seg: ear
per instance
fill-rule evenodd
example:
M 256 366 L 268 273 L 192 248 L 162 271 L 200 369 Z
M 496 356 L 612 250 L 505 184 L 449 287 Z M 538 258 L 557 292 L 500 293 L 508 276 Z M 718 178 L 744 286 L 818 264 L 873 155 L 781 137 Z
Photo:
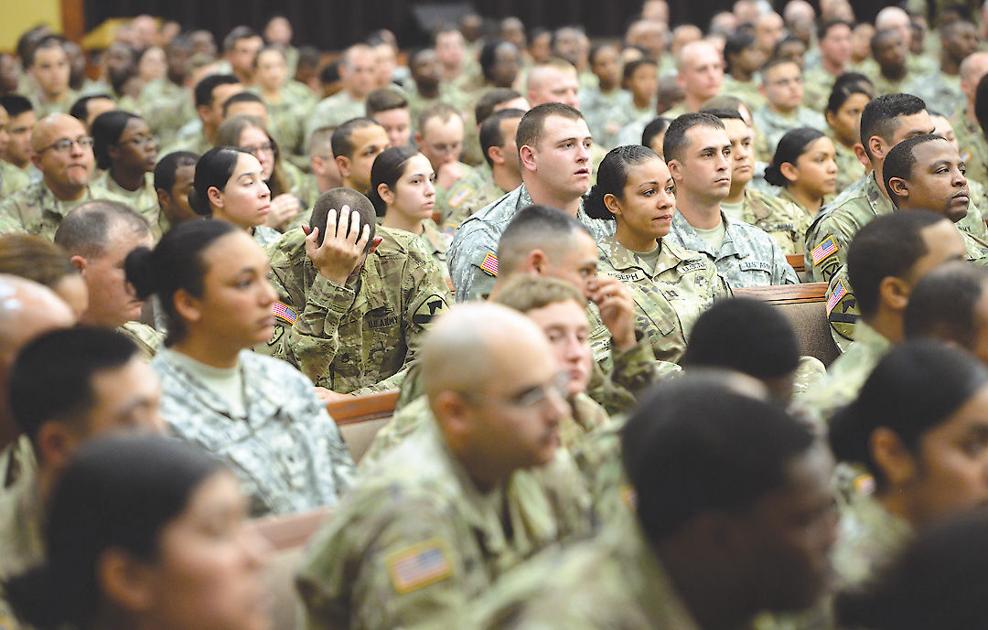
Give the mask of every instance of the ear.
M 615 195 L 609 193 L 604 195 L 603 200 L 605 206 L 610 213 L 614 215 L 622 215 L 622 210 L 619 202 Z
M 372 240 L 371 244 L 368 250 L 368 254 L 374 253 L 383 241 L 383 237 L 375 236 Z
M 537 170 L 535 155 L 535 150 L 529 145 L 523 145 L 519 150 L 520 163 L 523 169 L 533 172 Z
M 112 145 L 108 145 L 107 150 L 108 156 L 113 160 L 117 159 L 120 154 L 119 146 L 110 144 Z
M 487 154 L 490 158 L 493 163 L 499 165 L 503 165 L 505 161 L 503 154 L 503 148 L 495 146 L 490 146 L 492 147 L 488 147 Z
M 903 178 L 893 177 L 889 181 L 889 187 L 895 194 L 897 196 L 904 199 L 908 199 L 909 193 L 909 188 L 908 184 Z
M 896 277 L 889 276 L 882 279 L 879 286 L 879 294 L 882 302 L 887 305 L 890 309 L 900 313 L 904 311 L 907 305 L 911 291 L 909 284 L 903 279 Z
M 41 155 L 33 151 L 33 146 L 32 148 L 32 152 L 30 160 L 33 165 L 41 171 Z
M 421 148 L 422 145 L 424 141 L 424 138 L 421 132 L 417 131 L 416 132 L 414 136 L 414 137 L 417 147 Z
M 204 105 L 196 106 L 196 110 L 197 114 L 200 119 L 205 119 L 210 117 L 212 112 L 211 106 Z
M 39 429 L 36 438 L 36 442 L 41 462 L 55 470 L 61 470 L 65 468 L 80 443 L 79 437 L 75 433 L 67 424 L 54 420 L 43 422 Z
M 872 136 L 868 138 L 867 147 L 876 160 L 883 160 L 886 154 L 886 146 L 884 141 L 879 136 Z
M 794 165 L 788 162 L 783 162 L 780 166 L 780 171 L 785 178 L 789 181 L 792 182 L 798 179 L 799 173 L 799 169 Z
M 434 399 L 431 404 L 433 413 L 447 440 L 455 450 L 468 439 L 470 430 L 469 411 L 468 406 L 462 395 L 451 391 L 442 391 Z
M 394 193 L 386 183 L 380 183 L 377 188 L 377 193 L 386 204 L 393 204 L 395 198 Z
M 180 289 L 175 292 L 173 298 L 174 306 L 177 314 L 186 320 L 194 322 L 201 320 L 203 315 L 203 310 L 199 299 L 193 296 L 184 289 Z
M 673 179 L 677 184 L 682 181 L 683 177 L 682 166 L 681 162 L 677 159 L 667 160 L 667 166 L 670 170 L 670 174 Z
M 339 171 L 341 175 L 341 177 L 345 178 L 349 176 L 350 172 L 350 159 L 345 156 L 336 156 L 334 159 L 337 165 Z
M 171 196 L 166 190 L 162 189 L 156 189 L 156 196 L 158 201 L 159 207 L 168 207 L 171 203 Z
M 217 186 L 210 186 L 207 190 L 207 199 L 210 204 L 218 208 L 224 208 L 224 196 L 222 191 Z
M 138 612 L 146 610 L 153 602 L 152 573 L 150 568 L 121 549 L 112 547 L 101 553 L 96 564 L 96 575 L 100 589 L 111 602 L 129 612 Z
M 900 486 L 908 483 L 915 477 L 916 471 L 915 460 L 896 433 L 885 427 L 879 427 L 873 431 L 869 439 L 869 448 L 873 459 L 891 486 Z
M 87 259 L 83 257 L 78 255 L 70 256 L 70 262 L 72 266 L 79 270 L 81 274 L 85 275 L 85 272 L 88 265 Z
M 835 118 L 834 113 L 825 110 L 824 113 L 825 121 L 832 129 Z
M 860 142 L 854 144 L 853 151 L 859 162 L 867 169 L 871 170 L 871 163 L 870 159 L 866 153 L 863 146 Z
M 534 249 L 524 258 L 523 268 L 527 271 L 541 276 L 544 272 L 548 259 L 543 250 L 539 249 Z

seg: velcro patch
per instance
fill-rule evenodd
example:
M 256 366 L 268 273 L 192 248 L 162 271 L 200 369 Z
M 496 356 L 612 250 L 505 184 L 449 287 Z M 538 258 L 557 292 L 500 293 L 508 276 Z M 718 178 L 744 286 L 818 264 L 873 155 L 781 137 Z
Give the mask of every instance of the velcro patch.
M 828 318 L 836 306 L 847 293 L 846 288 L 842 280 L 837 280 L 833 291 L 827 302 L 826 310 Z
M 464 188 L 458 191 L 453 197 L 449 198 L 447 202 L 449 206 L 454 208 L 458 208 L 461 203 L 465 201 L 470 192 L 469 189 Z
M 272 311 L 274 316 L 290 325 L 294 325 L 298 318 L 298 313 L 291 307 L 279 301 L 275 301 L 272 307 Z
M 811 259 L 814 266 L 818 265 L 825 260 L 837 253 L 839 248 L 833 236 L 828 236 L 811 251 Z
M 706 261 L 700 260 L 696 260 L 679 265 L 678 270 L 681 274 L 686 274 L 691 272 L 704 270 L 707 266 Z
M 413 314 L 412 319 L 413 323 L 418 324 L 429 324 L 435 316 L 448 308 L 448 305 L 445 298 L 439 294 L 433 294 L 421 301 Z
M 496 255 L 492 252 L 488 251 L 479 268 L 495 278 L 498 274 L 498 260 Z
M 452 576 L 453 571 L 445 544 L 439 538 L 430 540 L 405 548 L 390 555 L 386 561 L 388 573 L 393 587 L 398 594 L 406 594 L 447 579 Z

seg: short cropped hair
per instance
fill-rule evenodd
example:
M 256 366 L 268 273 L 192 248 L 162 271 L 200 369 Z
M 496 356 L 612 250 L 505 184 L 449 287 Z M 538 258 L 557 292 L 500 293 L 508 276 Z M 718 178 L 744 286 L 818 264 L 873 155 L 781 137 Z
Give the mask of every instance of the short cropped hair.
M 921 98 L 910 94 L 897 93 L 883 95 L 876 97 L 867 104 L 862 112 L 860 124 L 860 136 L 866 153 L 870 159 L 874 159 L 868 146 L 868 139 L 873 136 L 877 136 L 887 143 L 891 143 L 895 132 L 898 126 L 897 117 L 915 115 L 927 109 L 926 104 Z
M 195 107 L 212 106 L 213 102 L 213 92 L 216 87 L 223 85 L 241 83 L 233 74 L 214 74 L 205 77 L 196 84 L 194 91 Z
M 551 116 L 558 116 L 573 120 L 583 120 L 583 116 L 580 111 L 568 105 L 561 103 L 545 103 L 532 108 L 523 116 L 518 128 L 516 136 L 516 143 L 519 149 L 523 146 L 536 146 L 545 130 L 545 121 Z
M 409 104 L 407 98 L 397 89 L 389 87 L 385 87 L 373 91 L 368 94 L 365 104 L 365 111 L 367 116 L 370 117 L 377 113 L 399 109 L 408 108 Z
M 176 151 L 166 155 L 159 160 L 155 167 L 154 174 L 154 186 L 156 190 L 161 189 L 170 192 L 175 183 L 176 172 L 179 168 L 187 166 L 195 166 L 199 158 L 196 153 L 189 151 Z
M 366 117 L 359 117 L 348 120 L 336 128 L 332 133 L 331 142 L 332 151 L 334 156 L 344 156 L 352 159 L 355 148 L 351 141 L 352 135 L 356 130 L 372 126 L 381 126 L 377 122 L 370 118 Z
M 687 133 L 690 129 L 699 126 L 705 126 L 720 129 L 726 128 L 719 118 L 708 112 L 682 114 L 671 122 L 666 132 L 663 143 L 663 152 L 666 162 L 676 159 L 681 161 L 683 152 L 689 144 Z
M 503 232 L 499 241 L 497 251 L 500 275 L 505 276 L 514 272 L 533 249 L 542 249 L 556 245 L 564 246 L 572 242 L 573 235 L 577 233 L 590 234 L 587 228 L 573 217 L 560 210 L 540 205 L 533 205 L 522 209 L 512 219 Z
M 123 203 L 107 200 L 94 200 L 79 205 L 63 219 L 54 235 L 54 242 L 60 246 L 71 256 L 79 255 L 88 258 L 97 258 L 103 255 L 106 249 L 111 230 L 117 225 L 121 225 L 140 235 L 151 234 L 147 220 Z
M 905 139 L 890 150 L 885 159 L 883 166 L 883 185 L 894 205 L 899 206 L 900 198 L 894 192 L 890 186 L 891 179 L 896 178 L 908 181 L 911 180 L 913 169 L 916 165 L 917 161 L 915 154 L 916 146 L 937 140 L 947 142 L 944 137 L 934 134 L 925 134 Z
M 375 237 L 377 216 L 373 205 L 369 199 L 361 193 L 350 188 L 338 187 L 322 193 L 316 200 L 310 215 L 310 226 L 319 229 L 317 244 L 321 245 L 325 237 L 325 232 L 328 213 L 331 210 L 337 210 L 336 225 L 338 225 L 341 217 L 339 210 L 345 205 L 349 206 L 350 210 L 358 212 L 360 216 L 361 228 L 365 224 L 369 226 L 369 236 L 366 248 L 370 248 Z
M 943 265 L 933 270 L 917 282 L 910 294 L 904 317 L 904 331 L 906 339 L 929 338 L 954 343 L 963 348 L 972 349 L 976 341 L 978 324 L 975 320 L 975 309 L 988 286 L 988 270 L 967 262 L 958 261 Z
M 484 158 L 488 165 L 493 166 L 492 160 L 488 154 L 488 149 L 492 147 L 499 147 L 503 146 L 506 140 L 501 129 L 501 122 L 505 120 L 520 119 L 524 116 L 525 112 L 519 109 L 506 109 L 495 112 L 482 122 L 480 128 L 479 137 L 481 149 Z

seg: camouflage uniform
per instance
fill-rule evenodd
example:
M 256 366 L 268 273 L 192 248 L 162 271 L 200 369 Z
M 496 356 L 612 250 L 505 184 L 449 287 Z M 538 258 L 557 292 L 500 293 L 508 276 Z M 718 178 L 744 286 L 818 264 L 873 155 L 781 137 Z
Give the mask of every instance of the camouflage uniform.
M 618 146 L 618 135 L 623 127 L 634 119 L 640 118 L 644 114 L 634 109 L 631 95 L 628 91 L 621 89 L 616 89 L 609 93 L 602 93 L 598 87 L 581 91 L 579 98 L 580 109 L 590 129 L 594 142 L 599 144 L 608 149 Z M 654 105 L 650 110 L 643 113 L 654 116 Z M 640 133 L 637 143 L 640 142 Z
M 306 122 L 304 131 L 306 141 L 315 130 L 326 126 L 337 127 L 351 119 L 366 116 L 365 101 L 354 99 L 345 89 L 336 94 L 320 101 L 313 108 Z
M 829 367 L 827 377 L 812 390 L 802 397 L 801 402 L 815 420 L 823 427 L 838 409 L 854 400 L 865 381 L 877 364 L 891 348 L 891 343 L 862 320 L 856 324 L 855 339 L 844 354 L 837 358 Z
M 22 434 L 0 452 L 0 494 L 12 486 L 23 476 L 33 474 L 37 467 L 34 451 L 30 441 L 27 436 Z
M 521 628 L 536 630 L 566 628 L 570 630 L 587 630 L 605 628 L 645 628 L 685 630 L 699 630 L 699 626 L 679 596 L 635 518 L 628 516 L 607 524 L 600 536 L 558 553 L 545 555 L 534 563 L 498 584 L 481 604 L 475 614 L 483 618 L 480 627 Z
M 753 112 L 766 104 L 766 100 L 759 90 L 759 85 L 755 79 L 748 81 L 739 81 L 729 74 L 725 74 L 721 91 L 721 95 L 728 95 L 741 99 L 744 104 L 748 107 L 749 111 Z
M 572 451 L 574 460 L 579 468 L 589 492 L 595 517 L 601 522 L 626 517 L 634 508 L 634 490 L 626 478 L 621 452 L 621 435 L 626 419 L 621 417 L 616 420 L 588 434 Z
M 435 190 L 435 211 L 439 213 L 440 220 L 444 220 L 450 214 L 449 199 L 449 189 L 436 185 Z M 474 177 L 474 168 L 462 162 L 458 162 L 462 174 L 461 179 Z
M 966 161 L 967 170 L 966 175 L 968 179 L 976 181 L 983 185 L 988 185 L 988 142 L 977 124 L 970 123 L 964 118 L 963 122 L 954 128 L 956 133 L 962 156 Z
M 146 173 L 143 186 L 135 191 L 130 191 L 123 188 L 112 178 L 108 170 L 97 176 L 91 185 L 93 196 L 97 198 L 106 199 L 120 202 L 137 212 L 147 220 L 157 241 L 162 234 L 156 233 L 161 212 L 153 180 L 153 173 Z
M 12 488 L 0 494 L 0 627 L 4 630 L 17 630 L 23 627 L 14 617 L 5 599 L 2 582 L 27 570 L 43 562 L 45 557 L 42 528 L 44 512 L 36 476 L 32 474 L 22 477 Z
M 785 284 L 797 284 L 799 280 L 795 272 L 786 260 L 783 252 L 771 237 L 760 229 L 746 223 L 730 221 L 725 215 L 721 215 L 726 229 L 723 242 L 718 252 L 713 252 L 707 242 L 703 240 L 678 210 L 674 215 L 671 232 L 663 239 L 664 243 L 672 243 L 683 249 L 704 253 L 713 260 L 719 273 L 733 289 L 757 286 Z
M 684 249 L 664 239 L 659 244 L 660 251 L 654 269 L 633 252 L 623 246 L 612 236 L 598 243 L 601 264 L 600 273 L 620 280 L 630 291 L 636 305 L 636 327 L 646 333 L 656 358 L 664 361 L 677 362 L 685 351 L 687 339 L 693 325 L 702 312 L 709 308 L 715 299 L 731 295 L 731 290 L 712 262 L 702 254 Z
M 269 131 L 283 153 L 288 154 L 303 154 L 306 148 L 305 121 L 315 105 L 316 99 L 311 90 L 304 85 L 294 80 L 284 85 L 281 90 L 281 100 L 277 102 L 266 99 L 260 90 L 253 90 L 264 101 L 268 111 Z
M 910 88 L 913 84 L 913 80 L 910 72 L 907 72 L 905 76 L 900 80 L 894 80 L 886 77 L 879 71 L 870 76 L 875 89 L 875 96 L 902 93 Z M 923 76 L 929 76 L 924 74 Z
M 810 282 L 829 281 L 840 267 L 846 262 L 847 249 L 852 239 L 862 227 L 876 217 L 893 212 L 893 204 L 881 191 L 873 173 L 870 173 L 845 190 L 819 212 L 806 232 L 804 256 L 806 273 Z
M 315 394 L 310 381 L 284 362 L 245 351 L 240 352 L 238 367 L 242 380 L 246 417 L 235 416 L 227 401 L 208 387 L 184 366 L 184 358 L 169 350 L 160 352 L 151 364 L 160 376 L 162 385 L 161 414 L 175 437 L 195 444 L 222 459 L 238 477 L 251 503 L 251 515 L 286 514 L 334 505 L 353 483 L 355 467 L 338 429 Z
M 10 196 L 28 186 L 31 181 L 27 172 L 6 161 L 0 160 L 0 200 L 5 199 Z
M 494 202 L 505 194 L 494 182 L 491 167 L 485 162 L 480 166 L 476 167 L 471 173 L 455 182 L 446 192 L 446 204 L 448 208 L 448 213 L 443 219 L 442 227 L 444 231 L 455 232 L 464 221 L 480 209 Z
M 281 240 L 282 234 L 273 228 L 263 225 L 253 227 L 249 235 L 262 247 L 266 249 L 273 246 Z
M 143 358 L 149 361 L 154 358 L 163 343 L 165 334 L 145 324 L 135 321 L 130 321 L 117 328 L 117 331 L 129 338 L 139 349 Z
M 839 534 L 832 557 L 839 584 L 842 589 L 851 589 L 861 586 L 877 574 L 879 570 L 903 548 L 913 536 L 912 528 L 906 521 L 890 513 L 873 496 L 859 495 L 842 509 Z
M 455 236 L 448 253 L 449 266 L 456 292 L 456 298 L 458 302 L 482 298 L 489 293 L 496 277 L 496 251 L 501 234 L 517 212 L 534 203 L 526 187 L 522 185 L 477 212 L 463 223 Z M 584 211 L 582 198 L 576 218 L 587 227 L 597 242 L 614 233 L 614 222 L 590 218 Z
M 742 209 L 742 221 L 759 228 L 774 239 L 784 255 L 803 253 L 803 242 L 812 218 L 801 207 L 781 196 L 777 198 L 753 189 L 749 186 L 745 188 Z
M 72 209 L 93 198 L 92 191 L 88 186 L 80 199 L 76 201 L 58 201 L 42 180 L 32 184 L 10 197 L 0 202 L 0 234 L 16 232 L 25 232 L 52 240 L 61 221 Z
M 157 138 L 161 148 L 170 145 L 176 140 L 178 132 L 188 121 L 196 119 L 197 115 L 189 91 L 165 78 L 148 83 L 142 91 L 137 108 Z
M 79 93 L 69 89 L 59 101 L 49 101 L 42 97 L 39 90 L 34 90 L 31 94 L 27 95 L 31 99 L 34 111 L 39 122 L 43 118 L 54 113 L 68 114 L 71 107 L 79 97 Z
M 417 129 L 419 116 L 430 107 L 441 102 L 454 107 L 466 116 L 472 108 L 468 105 L 472 99 L 462 90 L 450 83 L 444 82 L 440 84 L 439 94 L 437 98 L 429 99 L 422 96 L 413 82 L 405 94 L 408 102 L 413 127 Z M 465 122 L 465 129 L 470 129 Z M 476 135 L 469 133 L 465 135 Z
M 804 92 L 803 105 L 816 111 L 823 111 L 828 101 L 834 85 L 836 77 L 828 72 L 820 65 L 806 69 L 803 75 L 803 86 Z
M 616 146 L 637 145 L 641 143 L 644 132 L 644 128 L 658 115 L 653 112 L 648 114 L 631 120 L 625 124 L 617 134 L 616 142 Z M 669 113 L 665 113 L 660 115 L 667 118 Z
M 832 132 L 828 134 L 834 145 L 835 149 L 835 160 L 838 171 L 836 177 L 837 181 L 836 186 L 836 193 L 839 195 L 857 181 L 863 178 L 868 172 L 863 164 L 860 162 L 852 149 L 845 146 L 838 140 L 834 136 Z
M 435 424 L 424 426 L 367 471 L 324 530 L 318 534 L 296 579 L 306 609 L 308 627 L 347 627 L 357 630 L 404 627 L 435 620 L 443 612 L 460 617 L 470 611 L 473 601 L 489 589 L 503 575 L 543 549 L 589 530 L 587 497 L 569 455 L 561 449 L 553 463 L 543 468 L 516 471 L 496 490 L 481 493 L 449 448 Z
M 961 90 L 959 75 L 946 75 L 940 70 L 933 73 L 917 76 L 906 89 L 908 93 L 914 94 L 924 100 L 929 110 L 933 110 L 950 118 L 963 106 L 966 98 Z
M 823 117 L 819 112 L 801 106 L 791 115 L 784 115 L 770 109 L 767 104 L 753 111 L 754 124 L 758 131 L 755 148 L 757 159 L 764 162 L 771 162 L 779 141 L 788 131 L 802 127 L 811 127 L 822 131 L 827 128 Z
M 162 148 L 159 153 L 163 156 L 176 151 L 190 151 L 201 156 L 214 146 L 205 135 L 201 120 L 197 118 L 191 120 L 184 125 L 176 132 L 174 140 L 171 145 Z
M 437 225 L 431 219 L 424 222 L 424 232 L 419 236 L 422 243 L 426 250 L 430 253 L 440 269 L 447 286 L 451 287 L 452 283 L 447 263 L 447 253 L 451 240 L 451 236 L 440 231 Z
M 384 239 L 375 252 L 368 255 L 356 278 L 341 287 L 319 274 L 305 253 L 304 234 L 300 229 L 289 232 L 271 250 L 272 280 L 283 300 L 295 313 L 298 320 L 285 331 L 281 320 L 269 345 L 276 346 L 276 353 L 287 358 L 320 386 L 342 393 L 365 393 L 398 387 L 408 363 L 412 361 L 421 338 L 433 317 L 447 308 L 451 298 L 441 270 L 416 235 L 378 227 L 377 234 Z

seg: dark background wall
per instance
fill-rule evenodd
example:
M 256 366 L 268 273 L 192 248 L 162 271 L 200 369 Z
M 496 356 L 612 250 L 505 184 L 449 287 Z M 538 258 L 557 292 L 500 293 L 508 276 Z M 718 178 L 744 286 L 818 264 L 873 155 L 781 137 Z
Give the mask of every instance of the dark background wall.
M 433 17 L 444 14 L 454 16 L 472 6 L 486 18 L 499 18 L 514 15 L 520 17 L 528 27 L 554 27 L 566 24 L 582 24 L 591 37 L 612 37 L 620 35 L 628 21 L 640 8 L 642 0 L 475 0 L 471 3 L 457 2 L 414 2 L 395 0 L 86 0 L 85 5 L 85 26 L 88 31 L 106 19 L 147 13 L 178 21 L 185 27 L 212 30 L 220 43 L 223 35 L 236 25 L 246 24 L 259 29 L 270 16 L 283 13 L 295 27 L 295 44 L 310 44 L 326 50 L 338 50 L 360 40 L 375 29 L 388 28 L 395 32 L 402 47 L 407 48 L 425 44 L 428 38 L 418 17 Z M 704 27 L 714 13 L 730 7 L 734 0 L 669 0 L 672 23 L 692 22 Z M 872 0 L 855 0 L 853 4 L 859 19 L 871 20 L 879 8 L 892 3 Z M 783 6 L 784 0 L 775 3 Z

